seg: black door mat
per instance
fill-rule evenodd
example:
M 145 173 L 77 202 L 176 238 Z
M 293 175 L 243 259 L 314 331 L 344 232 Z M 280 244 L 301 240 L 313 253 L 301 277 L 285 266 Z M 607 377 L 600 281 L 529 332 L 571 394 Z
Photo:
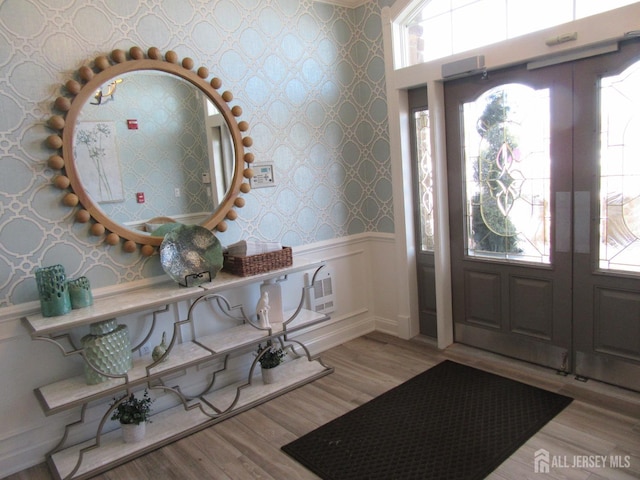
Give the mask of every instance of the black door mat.
M 376 479 L 382 480 L 437 479 L 463 480 L 484 478 L 510 456 L 534 434 L 572 401 L 570 397 L 557 394 L 447 360 L 321 427 L 282 447 L 283 451 L 325 480 Z

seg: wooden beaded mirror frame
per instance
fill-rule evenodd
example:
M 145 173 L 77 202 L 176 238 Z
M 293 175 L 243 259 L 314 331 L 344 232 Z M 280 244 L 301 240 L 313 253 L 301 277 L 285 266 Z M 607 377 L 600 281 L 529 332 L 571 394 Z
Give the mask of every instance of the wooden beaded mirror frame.
M 241 208 L 246 202 L 239 194 L 250 192 L 250 181 L 254 171 L 250 167 L 254 160 L 254 155 L 244 149 L 253 146 L 252 137 L 245 135 L 250 125 L 245 121 L 235 121 L 242 113 L 241 107 L 228 105 L 234 98 L 230 91 L 218 92 L 222 85 L 221 79 L 214 77 L 208 82 L 209 70 L 205 67 L 200 67 L 194 72 L 194 61 L 187 57 L 180 61 L 175 51 L 167 51 L 163 56 L 159 49 L 152 47 L 146 53 L 139 47 L 134 46 L 127 52 L 116 48 L 109 56 L 98 56 L 90 66 L 82 66 L 77 73 L 77 79 L 68 80 L 64 88 L 66 94 L 57 98 L 53 107 L 58 111 L 49 120 L 48 125 L 58 132 L 47 137 L 46 145 L 57 151 L 48 158 L 48 166 L 61 172 L 53 177 L 53 185 L 68 192 L 61 198 L 64 205 L 74 208 L 79 207 L 75 214 L 75 221 L 81 223 L 91 223 L 90 230 L 92 235 L 103 237 L 107 245 L 115 245 L 124 239 L 123 250 L 130 253 L 140 250 L 143 255 L 149 256 L 155 253 L 163 238 L 135 230 L 117 222 L 103 211 L 87 192 L 82 182 L 74 154 L 74 136 L 80 112 L 87 102 L 95 96 L 97 91 L 119 76 L 130 72 L 143 71 L 159 71 L 174 75 L 197 87 L 215 105 L 226 121 L 233 145 L 234 155 L 234 167 L 227 191 L 219 205 L 200 225 L 211 230 L 225 231 L 228 227 L 227 221 L 237 219 L 236 207 Z

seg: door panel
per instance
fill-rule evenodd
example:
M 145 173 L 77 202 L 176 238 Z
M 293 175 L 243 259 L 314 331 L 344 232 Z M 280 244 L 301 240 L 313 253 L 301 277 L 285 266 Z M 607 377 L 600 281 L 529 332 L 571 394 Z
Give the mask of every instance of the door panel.
M 419 299 L 419 308 L 420 320 L 419 324 L 420 334 L 435 338 L 437 338 L 436 294 L 435 293 L 436 289 L 435 280 L 435 269 L 433 265 L 433 258 L 423 254 L 418 257 L 418 277 Z
M 570 368 L 571 330 L 571 257 L 566 224 L 557 225 L 556 212 L 564 219 L 571 210 L 571 196 L 557 193 L 572 191 L 571 164 L 571 125 L 570 66 L 550 70 L 527 71 L 523 66 L 493 73 L 487 77 L 456 80 L 445 85 L 454 327 L 456 341 L 563 370 Z M 473 137 L 479 131 L 474 144 Z
M 511 308 L 509 316 L 511 320 L 510 331 L 524 336 L 533 337 L 547 341 L 552 341 L 553 335 L 553 283 L 546 279 L 530 278 L 512 276 L 510 289 L 511 299 Z
M 578 62 L 575 66 L 575 96 L 581 99 L 575 106 L 575 158 L 583 160 L 586 168 L 575 169 L 576 190 L 591 191 L 589 219 L 589 240 L 587 249 L 574 248 L 574 316 L 577 324 L 574 332 L 576 373 L 585 377 L 594 378 L 640 391 L 640 228 L 640 213 L 636 207 L 640 193 L 639 157 L 640 153 L 640 120 L 637 113 L 640 108 L 640 42 L 636 39 L 621 44 L 619 52 Z

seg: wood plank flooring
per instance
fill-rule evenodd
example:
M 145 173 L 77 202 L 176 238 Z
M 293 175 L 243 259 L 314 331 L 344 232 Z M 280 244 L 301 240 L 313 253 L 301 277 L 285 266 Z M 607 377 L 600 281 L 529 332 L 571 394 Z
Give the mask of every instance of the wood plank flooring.
M 186 480 L 197 479 L 236 480 L 253 479 L 272 480 L 317 479 L 315 475 L 280 451 L 281 446 L 362 404 L 445 359 L 450 359 L 527 383 L 574 397 L 575 401 L 535 435 L 488 477 L 492 480 L 530 479 L 609 480 L 640 478 L 640 394 L 592 381 L 585 383 L 536 366 L 508 359 L 459 345 L 440 351 L 428 343 L 420 340 L 406 341 L 374 332 L 324 352 L 321 358 L 336 369 L 334 373 L 246 412 L 132 461 L 95 478 L 109 480 Z M 39 465 L 9 477 L 5 480 L 48 480 L 52 478 L 45 465 Z M 548 474 L 534 473 L 534 452 L 542 448 L 548 450 L 554 462 Z M 623 468 L 610 468 L 610 456 L 631 463 Z M 594 455 L 606 456 L 606 468 L 593 464 Z M 576 461 L 585 464 L 573 466 Z

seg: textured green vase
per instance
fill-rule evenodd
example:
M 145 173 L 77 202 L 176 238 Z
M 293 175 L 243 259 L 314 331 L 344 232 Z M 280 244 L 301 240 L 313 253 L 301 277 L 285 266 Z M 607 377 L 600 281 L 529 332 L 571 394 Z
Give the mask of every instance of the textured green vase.
M 111 319 L 102 322 L 98 322 L 90 325 L 90 334 L 83 337 L 82 342 L 86 362 L 92 365 L 101 372 L 109 374 L 124 374 L 133 366 L 130 340 L 127 325 L 118 325 L 116 319 Z M 93 370 L 89 365 L 85 363 L 85 379 L 88 386 L 104 382 L 110 378 Z
M 53 265 L 55 266 L 37 268 L 35 272 L 36 281 L 39 295 L 42 313 L 43 317 L 50 317 L 62 315 L 71 312 L 71 304 L 65 271 L 63 265 Z
M 93 299 L 89 281 L 87 277 L 82 276 L 76 279 L 70 280 L 68 282 L 69 293 L 72 309 L 77 309 L 87 307 L 93 304 Z

